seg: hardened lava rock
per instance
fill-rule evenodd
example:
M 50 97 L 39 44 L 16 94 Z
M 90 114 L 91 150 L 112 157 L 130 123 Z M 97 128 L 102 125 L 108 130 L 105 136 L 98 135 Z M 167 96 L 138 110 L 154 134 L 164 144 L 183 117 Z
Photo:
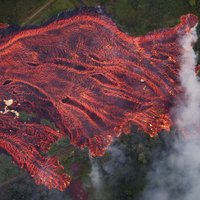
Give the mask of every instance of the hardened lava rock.
M 122 133 L 129 134 L 130 124 L 135 124 L 151 136 L 154 136 L 163 129 L 168 130 L 172 124 L 169 110 L 175 97 L 181 92 L 179 77 L 181 47 L 178 41 L 199 22 L 196 16 L 189 14 L 181 17 L 181 22 L 177 26 L 153 32 L 141 37 L 132 37 L 120 31 L 114 22 L 107 16 L 94 10 L 86 10 L 77 12 L 61 14 L 58 18 L 51 20 L 41 26 L 20 28 L 20 27 L 0 24 L 0 147 L 6 150 L 13 158 L 16 163 L 27 170 L 38 184 L 43 184 L 50 188 L 55 188 L 62 191 L 70 184 L 70 177 L 63 172 L 63 168 L 55 157 L 46 157 L 40 152 L 47 152 L 52 144 L 62 138 L 68 136 L 75 147 L 88 148 L 92 156 L 102 156 L 114 137 L 118 137 Z M 33 114 L 37 116 L 34 120 L 25 122 L 19 119 L 21 113 Z M 47 119 L 55 124 L 56 129 L 41 124 L 39 119 Z

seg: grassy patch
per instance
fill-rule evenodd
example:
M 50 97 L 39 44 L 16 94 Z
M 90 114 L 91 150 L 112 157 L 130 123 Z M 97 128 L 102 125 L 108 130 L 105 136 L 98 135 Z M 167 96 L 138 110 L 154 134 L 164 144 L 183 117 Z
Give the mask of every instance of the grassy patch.
M 48 0 L 17 0 L 19 1 L 13 0 L 6 1 L 4 0 L 0 0 L 0 22 L 11 23 L 11 24 L 16 23 L 20 23 L 23 18 L 27 17 L 29 14 L 42 5 Z
M 15 165 L 12 161 L 12 158 L 9 156 L 2 154 L 0 156 L 0 183 L 2 183 L 15 176 L 19 174 L 19 169 L 16 164 Z
M 33 23 L 31 24 L 40 24 L 40 23 L 45 21 L 49 19 L 50 17 L 55 16 L 59 13 L 62 12 L 66 10 L 70 10 L 75 8 L 77 4 L 77 2 L 71 1 L 62 0 L 58 0 L 50 6 L 48 7 L 50 8 L 46 9 L 44 13 L 43 13 L 31 22 Z

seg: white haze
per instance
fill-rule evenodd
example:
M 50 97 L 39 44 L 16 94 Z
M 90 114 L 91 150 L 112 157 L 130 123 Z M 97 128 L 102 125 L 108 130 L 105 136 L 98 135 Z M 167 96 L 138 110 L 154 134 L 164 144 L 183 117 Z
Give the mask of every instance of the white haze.
M 91 165 L 92 167 L 90 175 L 91 180 L 93 187 L 95 191 L 94 192 L 95 200 L 105 200 L 110 199 L 107 195 L 106 191 L 106 187 L 107 187 L 106 183 L 103 179 L 103 176 L 102 171 L 108 175 L 109 175 L 110 179 L 112 179 L 112 183 L 117 183 L 121 177 L 126 177 L 131 170 L 130 158 L 125 155 L 124 152 L 125 147 L 126 146 L 117 144 L 119 145 L 112 144 L 107 150 L 108 155 L 109 153 L 109 158 L 107 161 L 100 165 L 96 162 L 96 160 L 92 158 L 90 158 Z M 117 171 L 117 176 L 116 173 L 116 169 Z M 101 170 L 100 168 L 101 165 Z
M 176 113 L 175 118 L 175 122 L 180 132 L 188 134 L 187 136 L 181 136 L 177 138 L 170 152 L 160 160 L 154 163 L 148 175 L 148 183 L 140 200 L 195 200 L 200 199 L 200 83 L 194 69 L 196 65 L 196 55 L 192 47 L 192 44 L 197 41 L 196 26 L 179 41 L 182 46 L 182 52 L 181 63 L 180 80 L 182 85 L 185 90 L 182 100 L 172 111 Z
M 180 77 L 181 84 L 184 89 L 184 95 L 180 98 L 182 98 L 173 109 L 172 111 L 175 116 L 174 121 L 180 133 L 179 137 L 177 137 L 173 143 L 171 150 L 168 152 L 162 153 L 161 159 L 154 162 L 147 176 L 147 185 L 143 193 L 140 198 L 140 200 L 196 200 L 200 199 L 200 83 L 195 73 L 195 69 L 197 57 L 192 46 L 197 41 L 196 26 L 180 40 L 182 51 Z M 126 175 L 126 171 L 123 167 L 127 166 L 132 167 L 129 162 L 129 158 L 124 155 L 123 148 L 120 146 L 111 146 L 108 150 L 112 158 L 107 163 L 102 166 L 104 171 L 116 180 L 118 176 L 113 176 L 115 173 L 115 167 L 123 169 L 122 175 Z M 106 199 L 103 193 L 105 184 L 102 179 L 102 172 L 99 168 L 98 164 L 91 159 L 92 169 L 90 176 L 94 187 L 96 191 L 96 200 Z M 188 133 L 185 138 L 184 133 Z
M 100 170 L 99 167 L 98 163 L 93 160 L 93 158 L 90 158 L 91 167 L 91 171 L 90 175 L 91 181 L 95 191 L 94 192 L 95 200 L 101 200 L 102 194 L 102 186 L 103 184 L 102 179 L 102 175 Z

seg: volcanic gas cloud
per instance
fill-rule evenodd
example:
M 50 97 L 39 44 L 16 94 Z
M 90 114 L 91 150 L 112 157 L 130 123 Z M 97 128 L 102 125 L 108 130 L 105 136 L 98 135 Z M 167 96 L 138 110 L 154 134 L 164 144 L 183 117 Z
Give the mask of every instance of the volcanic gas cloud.
M 198 20 L 196 16 L 189 14 L 181 17 L 181 22 L 175 27 L 157 31 L 141 37 L 132 37 L 120 31 L 115 24 L 109 17 L 94 10 L 84 10 L 77 13 L 64 13 L 58 18 L 39 27 L 25 28 L 20 28 L 4 25 L 0 25 L 0 147 L 6 150 L 20 167 L 24 167 L 31 175 L 37 184 L 43 184 L 50 188 L 55 188 L 63 191 L 70 184 L 70 176 L 59 171 L 63 168 L 55 157 L 45 157 L 40 153 L 48 151 L 50 145 L 65 136 L 69 136 L 72 144 L 80 148 L 87 147 L 92 156 L 102 156 L 114 137 L 118 137 L 122 133 L 130 133 L 130 124 L 135 124 L 150 135 L 154 136 L 163 129 L 168 130 L 172 124 L 169 110 L 176 95 L 182 91 L 178 75 L 180 67 L 179 62 L 181 51 L 179 40 L 197 24 Z M 24 123 L 20 118 L 21 113 L 34 114 L 38 117 L 29 122 Z M 48 119 L 56 125 L 57 130 L 51 128 L 40 123 L 41 118 Z

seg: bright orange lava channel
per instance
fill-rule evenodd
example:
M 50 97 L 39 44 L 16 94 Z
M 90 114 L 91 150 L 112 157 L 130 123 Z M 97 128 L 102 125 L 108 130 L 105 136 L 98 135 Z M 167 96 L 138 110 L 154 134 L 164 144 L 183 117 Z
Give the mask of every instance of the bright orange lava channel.
M 50 188 L 55 188 L 64 191 L 70 183 L 71 177 L 62 172 L 63 168 L 55 157 L 46 157 L 40 152 L 47 152 L 53 143 L 64 137 L 69 136 L 71 144 L 80 148 L 87 147 L 92 156 L 102 156 L 114 137 L 118 137 L 122 133 L 129 134 L 130 124 L 135 124 L 149 135 L 154 136 L 163 129 L 169 130 L 172 122 L 169 110 L 174 99 L 181 91 L 178 75 L 180 67 L 179 62 L 181 48 L 178 40 L 199 21 L 192 13 L 181 17 L 181 22 L 177 26 L 153 32 L 141 37 L 132 37 L 120 31 L 114 22 L 107 16 L 96 11 L 85 10 L 78 13 L 66 15 L 39 27 L 31 28 L 21 28 L 17 30 L 12 30 L 11 26 L 0 24 L 0 147 L 6 150 L 13 158 L 16 163 L 27 170 L 38 184 L 43 184 Z M 20 117 L 21 113 L 33 114 L 37 117 L 27 122 L 22 121 Z M 41 124 L 39 119 L 48 119 L 55 124 L 57 130 Z

